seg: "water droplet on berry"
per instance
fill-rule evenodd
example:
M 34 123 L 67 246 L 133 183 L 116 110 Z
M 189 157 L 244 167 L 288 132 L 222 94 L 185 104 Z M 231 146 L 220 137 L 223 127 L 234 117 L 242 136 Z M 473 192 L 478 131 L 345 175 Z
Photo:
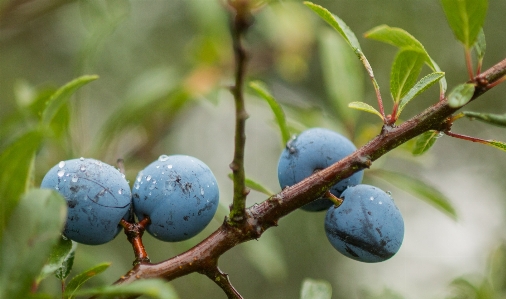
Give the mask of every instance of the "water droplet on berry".
M 65 172 L 66 171 L 62 169 L 57 172 L 58 177 L 60 177 L 60 178 L 64 176 Z
M 170 158 L 166 155 L 162 155 L 160 156 L 159 156 L 158 160 L 163 162 L 168 160 Z
M 80 170 L 83 172 L 87 171 L 86 170 L 86 166 L 85 165 L 81 165 Z
M 170 164 L 168 165 L 167 166 L 168 169 L 172 169 L 173 166 Z
M 205 195 L 203 194 L 205 193 L 203 188 L 201 187 L 200 189 L 201 193 L 200 191 L 201 195 Z
M 58 165 L 60 167 L 58 168 L 63 168 L 65 166 L 65 162 L 64 161 L 60 161 Z
M 152 175 L 148 175 L 146 178 L 147 181 L 150 181 L 152 177 L 150 176 Z
M 139 183 L 135 183 L 134 187 L 137 191 L 140 187 L 140 184 Z
M 75 174 L 72 178 L 72 182 L 74 182 L 74 183 L 78 181 L 78 178 Z
M 80 159 L 80 161 L 84 161 L 84 157 L 80 157 L 79 161 Z

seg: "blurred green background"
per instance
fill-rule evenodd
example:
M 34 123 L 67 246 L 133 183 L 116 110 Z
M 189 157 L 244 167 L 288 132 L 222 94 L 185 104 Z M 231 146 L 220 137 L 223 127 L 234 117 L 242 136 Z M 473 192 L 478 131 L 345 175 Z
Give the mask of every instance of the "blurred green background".
M 228 26 L 229 18 L 225 2 L 210 0 L 69 1 L 59 0 L 1 0 L 0 5 L 0 149 L 33 125 L 38 117 L 37 97 L 81 75 L 96 74 L 101 78 L 82 88 L 60 114 L 62 126 L 37 155 L 35 185 L 39 184 L 45 172 L 59 161 L 83 156 L 95 158 L 114 165 L 117 158 L 124 158 L 129 180 L 161 154 L 186 154 L 195 156 L 210 166 L 219 181 L 222 204 L 215 219 L 206 230 L 191 240 L 173 244 L 160 242 L 146 234 L 145 244 L 152 261 L 158 262 L 191 248 L 220 225 L 232 199 L 232 185 L 227 176 L 233 153 L 233 100 L 227 88 L 233 83 L 233 56 Z M 429 205 L 395 187 L 395 182 L 381 181 L 368 174 L 365 181 L 390 191 L 404 216 L 406 226 L 405 241 L 399 253 L 389 261 L 378 264 L 364 264 L 344 258 L 329 245 L 323 230 L 324 213 L 295 212 L 280 221 L 279 227 L 269 230 L 260 239 L 236 247 L 220 258 L 220 267 L 229 274 L 233 285 L 247 298 L 297 298 L 303 278 L 326 279 L 333 285 L 334 298 L 452 298 L 455 289 L 448 286 L 454 279 L 463 275 L 467 281 L 478 285 L 485 281 L 506 279 L 502 273 L 490 275 L 490 253 L 504 241 L 506 155 L 496 149 L 443 137 L 427 155 L 414 159 L 404 147 L 378 160 L 373 167 L 403 172 L 427 181 L 448 196 L 457 211 L 458 220 L 454 221 Z M 381 123 L 373 116 L 340 108 L 335 99 L 342 96 L 376 105 L 374 91 L 359 63 L 335 32 L 299 1 L 273 1 L 255 12 L 255 22 L 245 41 L 250 55 L 247 78 L 263 80 L 286 110 L 293 133 L 315 126 L 327 127 L 345 134 L 359 147 L 380 131 Z M 428 52 L 446 74 L 450 88 L 467 80 L 463 49 L 454 39 L 439 2 L 435 0 L 336 1 L 316 1 L 343 19 L 356 34 L 380 84 L 387 110 L 391 107 L 388 93 L 390 66 L 396 52 L 395 48 L 361 37 L 363 33 L 375 26 L 385 24 L 405 29 L 423 43 Z M 247 107 L 250 117 L 247 122 L 246 175 L 278 193 L 277 160 L 283 146 L 269 107 L 248 89 Z M 98 246 L 79 245 L 75 261 L 76 273 L 99 262 L 112 261 L 112 267 L 90 283 L 112 283 L 130 268 L 133 257 L 130 245 L 122 233 L 110 244 Z M 484 29 L 488 41 L 484 63 L 485 69 L 505 58 L 504 1 L 490 1 Z M 182 298 L 224 298 L 223 292 L 204 276 L 194 274 L 172 282 Z M 468 106 L 466 110 L 503 113 L 506 109 L 503 86 L 499 86 Z M 503 130 L 463 119 L 454 125 L 454 131 L 487 139 L 506 140 Z M 405 120 L 437 100 L 438 88 L 433 87 L 407 108 L 402 116 Z M 59 282 L 55 279 L 43 282 L 42 290 L 58 295 Z M 247 205 L 264 200 L 266 196 L 252 191 Z M 345 76 L 333 72 L 344 65 L 349 71 Z M 492 263 L 502 261 L 501 251 L 497 251 Z

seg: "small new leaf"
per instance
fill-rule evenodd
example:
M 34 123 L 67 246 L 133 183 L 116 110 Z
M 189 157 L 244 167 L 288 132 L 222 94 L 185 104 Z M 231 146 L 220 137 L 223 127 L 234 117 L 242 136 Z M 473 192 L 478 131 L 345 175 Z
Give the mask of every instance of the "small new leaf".
M 486 144 L 494 147 L 499 149 L 503 151 L 506 151 L 506 143 L 504 142 L 499 141 L 495 140 L 487 140 L 487 142 Z
M 453 219 L 457 221 L 457 215 L 455 210 L 449 199 L 437 189 L 426 182 L 419 179 L 408 176 L 406 174 L 382 170 L 374 171 L 375 175 L 381 178 L 399 188 L 414 195 L 435 207 Z
M 146 295 L 152 298 L 163 299 L 177 299 L 179 298 L 173 287 L 168 283 L 161 279 L 145 279 L 143 280 L 138 280 L 128 284 L 113 285 L 95 288 L 93 289 L 80 290 L 76 295 L 85 296 L 97 296 L 109 298 L 113 297 L 115 298 L 119 297 L 123 298 L 127 296 L 135 296 Z
M 432 130 L 424 133 L 419 136 L 416 141 L 413 151 L 412 150 L 413 155 L 418 156 L 423 154 L 429 150 L 434 144 L 439 137 L 440 136 L 440 132 Z
M 476 41 L 474 45 L 474 49 L 475 49 L 477 54 L 478 60 L 482 61 L 486 51 L 486 42 L 485 35 L 483 29 L 481 29 L 477 37 Z
M 398 118 L 400 114 L 406 105 L 414 98 L 423 92 L 437 82 L 443 78 L 445 74 L 441 72 L 434 72 L 424 77 L 413 86 L 403 97 L 400 101 L 399 106 L 397 112 L 396 118 Z
M 43 268 L 37 280 L 40 281 L 46 277 L 50 274 L 54 273 L 58 279 L 63 280 L 67 277 L 70 272 L 73 262 L 75 249 L 77 244 L 71 240 L 61 236 L 59 241 L 53 248 L 48 260 L 46 264 Z
M 380 25 L 372 29 L 365 33 L 365 37 L 369 38 L 389 44 L 394 46 L 402 50 L 410 49 L 424 53 L 425 57 L 425 61 L 430 68 L 435 72 L 441 72 L 440 68 L 437 64 L 429 55 L 423 46 L 419 41 L 406 31 L 400 28 L 392 27 L 385 25 Z M 439 81 L 441 90 L 441 95 L 445 93 L 447 89 L 447 84 L 444 78 Z
M 471 100 L 475 90 L 475 88 L 474 84 L 470 83 L 465 83 L 459 85 L 452 90 L 448 96 L 448 105 L 451 107 L 455 108 L 459 108 L 465 105 Z
M 394 60 L 391 71 L 390 82 L 390 89 L 394 102 L 398 102 L 414 85 L 420 73 L 426 57 L 423 52 L 408 50 L 399 51 Z
M 506 127 L 506 113 L 504 114 L 497 114 L 483 113 L 467 111 L 464 111 L 463 114 L 467 117 L 471 119 L 476 119 L 487 123 L 490 124 L 501 127 Z
M 359 110 L 367 112 L 378 115 L 383 121 L 383 116 L 373 107 L 366 103 L 362 102 L 352 102 L 347 106 L 350 108 Z
M 449 24 L 456 38 L 461 42 L 469 49 L 473 46 L 484 23 L 486 14 L 488 7 L 488 0 L 442 0 L 442 5 Z
M 290 134 L 289 130 L 287 126 L 285 114 L 282 108 L 276 100 L 270 93 L 264 83 L 259 81 L 253 81 L 248 84 L 257 94 L 267 102 L 275 116 L 277 123 L 281 133 L 282 141 L 283 146 L 287 142 L 288 142 L 290 138 Z
M 360 45 L 355 35 L 343 20 L 333 14 L 323 7 L 315 4 L 311 2 L 306 1 L 303 3 L 311 9 L 336 30 L 340 33 L 347 42 L 353 49 L 356 54 L 360 57 L 359 53 L 363 52 L 362 51 Z
M 261 184 L 249 178 L 246 178 L 245 180 L 245 184 L 248 188 L 253 190 L 264 194 L 270 197 L 271 196 L 275 194 L 267 188 L 265 187 Z M 233 180 L 233 175 L 231 172 L 228 176 L 229 178 Z
M 110 265 L 110 263 L 102 263 L 87 270 L 73 277 L 67 285 L 63 295 L 63 299 L 71 299 L 73 298 L 78 294 L 76 293 L 79 289 L 86 281 L 95 276 L 105 271 Z
M 332 295 L 332 288 L 329 282 L 322 280 L 315 280 L 306 278 L 303 282 L 300 295 L 300 299 L 331 299 Z
M 71 81 L 57 90 L 49 99 L 44 110 L 42 114 L 42 124 L 49 125 L 52 121 L 56 115 L 59 110 L 65 103 L 79 88 L 88 83 L 99 78 L 95 75 L 85 75 L 87 76 L 82 76 Z

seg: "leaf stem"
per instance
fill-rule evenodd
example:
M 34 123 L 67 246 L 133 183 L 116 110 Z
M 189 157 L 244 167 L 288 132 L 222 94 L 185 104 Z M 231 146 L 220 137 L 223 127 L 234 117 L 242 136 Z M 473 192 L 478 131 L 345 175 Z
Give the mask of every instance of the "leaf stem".
M 469 77 L 472 80 L 474 77 L 474 73 L 472 63 L 471 51 L 470 49 L 466 47 L 465 50 L 465 56 L 467 69 Z
M 360 60 L 363 64 L 372 82 L 373 86 L 375 90 L 376 96 L 378 103 L 379 111 L 382 117 L 385 124 L 388 124 L 388 121 L 385 116 L 384 108 L 382 99 L 379 86 L 376 80 L 371 66 L 369 62 L 363 53 L 359 52 L 359 56 Z
M 489 142 L 486 140 L 478 138 L 460 134 L 454 133 L 450 131 L 445 131 L 444 133 L 449 136 L 452 137 L 468 141 L 480 143 L 484 144 L 488 144 Z
M 244 94 L 244 84 L 246 72 L 247 54 L 242 42 L 242 40 L 246 33 L 252 22 L 252 18 L 250 8 L 250 4 L 248 0 L 229 0 L 227 4 L 235 11 L 235 15 L 231 24 L 231 32 L 235 57 L 235 84 L 231 89 L 233 95 L 235 100 L 235 140 L 234 157 L 230 167 L 233 173 L 234 196 L 229 219 L 233 222 L 241 222 L 245 220 L 245 208 L 246 198 L 249 191 L 246 186 L 245 181 L 244 159 L 245 143 L 246 139 L 245 130 L 245 125 L 248 115 L 245 109 Z

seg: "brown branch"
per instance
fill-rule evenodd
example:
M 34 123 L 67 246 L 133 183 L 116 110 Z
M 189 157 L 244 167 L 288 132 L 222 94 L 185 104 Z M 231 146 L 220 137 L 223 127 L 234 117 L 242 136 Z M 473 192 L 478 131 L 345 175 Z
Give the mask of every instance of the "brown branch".
M 232 223 L 244 221 L 246 197 L 249 192 L 245 185 L 244 155 L 246 138 L 245 131 L 245 125 L 248 115 L 245 109 L 244 94 L 244 83 L 246 72 L 247 54 L 245 49 L 242 44 L 242 39 L 251 25 L 252 19 L 250 8 L 250 4 L 248 0 L 229 0 L 229 6 L 235 11 L 235 16 L 231 26 L 231 30 L 235 60 L 235 85 L 231 88 L 235 101 L 235 113 L 236 117 L 235 126 L 235 140 L 234 157 L 230 167 L 233 172 L 233 179 L 234 191 L 233 202 L 231 207 L 230 218 Z
M 204 273 L 205 269 L 209 269 L 209 262 L 215 262 L 223 254 L 240 243 L 259 238 L 264 231 L 272 226 L 276 226 L 279 219 L 324 194 L 329 187 L 358 171 L 369 167 L 372 162 L 403 143 L 429 130 L 444 131 L 447 126 L 447 121 L 457 109 L 450 107 L 446 99 L 435 104 L 397 127 L 391 126 L 384 126 L 380 134 L 352 154 L 327 168 L 315 173 L 299 183 L 285 189 L 261 203 L 246 209 L 247 216 L 245 221 L 240 225 L 232 225 L 227 221 L 211 235 L 191 249 L 177 256 L 157 264 L 138 264 L 117 282 L 117 284 L 128 283 L 143 278 L 161 277 L 170 280 L 195 272 Z M 486 71 L 475 77 L 471 82 L 475 83 L 476 87 L 472 100 L 477 98 L 492 87 L 499 80 L 506 75 L 506 59 Z

